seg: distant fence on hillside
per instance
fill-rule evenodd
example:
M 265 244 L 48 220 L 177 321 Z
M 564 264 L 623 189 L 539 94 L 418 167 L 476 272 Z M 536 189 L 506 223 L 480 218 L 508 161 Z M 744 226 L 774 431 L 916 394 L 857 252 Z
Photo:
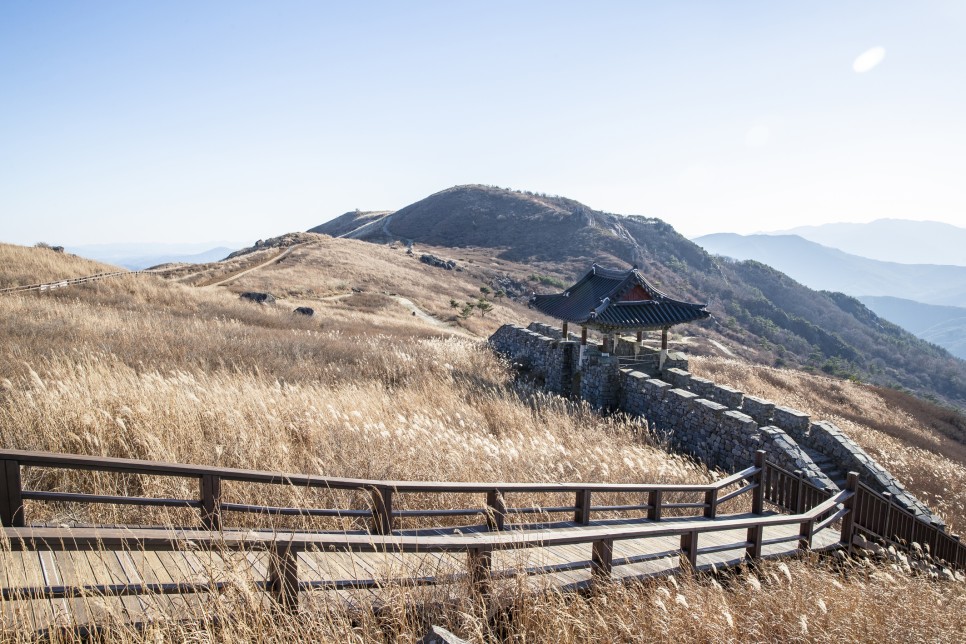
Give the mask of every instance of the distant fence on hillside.
M 105 279 L 122 276 L 145 274 L 162 273 L 173 269 L 152 269 L 150 270 L 120 271 L 106 272 L 80 277 L 64 279 L 51 282 L 27 285 L 8 287 L 0 289 L 0 294 L 9 294 L 33 291 L 45 292 L 65 288 L 69 286 L 99 281 Z

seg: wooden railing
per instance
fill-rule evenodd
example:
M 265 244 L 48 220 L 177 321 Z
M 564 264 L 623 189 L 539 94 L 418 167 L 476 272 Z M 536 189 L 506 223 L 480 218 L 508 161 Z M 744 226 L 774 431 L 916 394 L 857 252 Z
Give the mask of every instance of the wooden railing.
M 222 530 L 226 513 L 245 513 L 278 516 L 326 517 L 368 519 L 373 534 L 390 534 L 400 518 L 423 517 L 482 516 L 491 529 L 502 530 L 510 517 L 521 515 L 570 514 L 577 523 L 588 525 L 595 513 L 623 514 L 636 513 L 658 522 L 667 511 L 696 511 L 707 519 L 716 517 L 720 505 L 739 496 L 759 489 L 765 454 L 760 453 L 754 466 L 712 484 L 694 485 L 655 484 L 440 482 L 353 479 L 87 456 L 11 450 L 0 450 L 0 522 L 4 526 L 26 526 L 24 501 L 112 504 L 151 507 L 192 508 L 200 512 L 200 527 L 209 530 Z M 50 468 L 198 479 L 199 495 L 194 498 L 161 498 L 23 489 L 21 471 L 23 467 Z M 367 508 L 278 507 L 249 503 L 226 502 L 223 497 L 223 484 L 228 481 L 268 484 L 323 490 L 351 490 L 366 493 L 370 500 Z M 416 509 L 394 508 L 396 498 L 408 494 L 480 494 L 482 503 L 476 507 Z M 531 495 L 570 493 L 574 501 L 572 505 L 554 506 L 531 505 L 515 506 L 507 502 L 510 496 L 524 493 Z M 616 505 L 594 504 L 595 497 L 605 493 L 618 493 L 642 499 L 640 503 Z M 676 494 L 699 496 L 702 501 L 675 501 L 667 498 Z M 753 511 L 761 512 L 760 500 L 753 502 Z
M 931 556 L 960 569 L 966 569 L 966 546 L 961 541 L 959 536 L 950 534 L 939 527 L 911 513 L 894 502 L 891 494 L 880 494 L 869 487 L 859 483 L 854 501 L 854 524 L 856 533 L 874 539 L 881 539 L 904 548 L 916 543 L 929 550 Z
M 801 470 L 790 472 L 776 465 L 769 463 L 763 474 L 763 493 L 766 501 L 792 513 L 806 512 L 824 502 L 834 494 L 829 490 L 817 487 L 806 480 Z
M 810 549 L 814 535 L 840 522 L 841 545 L 850 547 L 857 533 L 889 540 L 904 548 L 916 541 L 953 567 L 966 568 L 966 547 L 956 538 L 920 520 L 858 482 L 858 474 L 850 472 L 846 489 L 835 494 L 810 486 L 802 477 L 765 462 L 763 452 L 757 452 L 755 466 L 709 485 L 464 483 L 349 479 L 119 459 L 8 450 L 0 451 L 0 514 L 8 547 L 14 550 L 48 549 L 55 550 L 119 548 L 167 551 L 201 547 L 231 551 L 266 550 L 271 553 L 268 579 L 257 583 L 285 606 L 296 606 L 300 589 L 364 587 L 379 583 L 374 580 L 300 581 L 297 574 L 297 554 L 309 550 L 406 553 L 466 553 L 469 579 L 483 593 L 493 577 L 522 572 L 491 569 L 494 551 L 575 544 L 589 545 L 593 584 L 610 578 L 613 567 L 644 559 L 614 557 L 614 543 L 622 540 L 674 536 L 681 538 L 679 554 L 684 569 L 695 567 L 699 555 L 742 549 L 747 559 L 760 559 L 763 547 L 796 540 L 798 550 Z M 194 508 L 200 513 L 200 526 L 189 529 L 155 528 L 73 528 L 27 527 L 23 501 L 105 503 Z M 22 489 L 21 467 L 51 468 L 197 478 L 200 496 L 191 499 L 157 498 L 43 491 Z M 226 503 L 220 499 L 224 480 L 315 488 L 363 490 L 371 495 L 372 507 L 364 510 L 348 508 L 298 508 Z M 229 530 L 221 524 L 225 512 L 367 517 L 371 520 L 371 533 Z M 566 530 L 538 528 L 504 531 L 506 519 L 512 514 L 571 513 L 576 523 L 589 524 L 595 512 L 639 512 L 651 520 Z M 491 532 L 437 536 L 392 534 L 395 518 L 407 516 L 465 516 L 483 515 Z M 393 510 L 394 495 L 414 493 L 485 495 L 485 503 L 477 508 Z M 573 493 L 574 505 L 545 508 L 508 506 L 506 496 L 521 493 Z M 216 584 L 122 584 L 106 589 L 113 594 L 167 593 L 211 590 Z M 52 587 L 4 590 L 4 596 L 64 597 L 92 591 L 93 587 Z M 594 494 L 604 492 L 636 493 L 648 500 L 636 505 L 593 505 Z M 719 505 L 749 493 L 752 516 L 716 518 Z M 736 543 L 699 546 L 701 534 L 742 529 L 746 538 Z M 709 521 L 662 521 L 662 512 L 669 509 L 696 510 Z M 665 502 L 664 495 L 673 492 L 703 493 L 703 502 Z M 798 535 L 763 538 L 766 527 L 799 525 Z M 791 514 L 764 514 L 765 502 L 790 510 Z M 416 585 L 440 583 L 437 578 L 416 578 L 402 581 Z
M 466 553 L 468 580 L 476 591 L 487 595 L 492 579 L 523 573 L 537 574 L 529 570 L 492 570 L 492 558 L 495 551 L 580 544 L 590 546 L 591 585 L 609 580 L 614 566 L 665 557 L 666 553 L 629 558 L 614 557 L 614 543 L 622 540 L 675 536 L 680 538 L 680 566 L 685 570 L 695 569 L 698 555 L 740 549 L 748 559 L 760 559 L 763 546 L 797 540 L 798 550 L 810 549 L 813 535 L 849 514 L 845 506 L 855 493 L 846 489 L 806 513 L 795 515 L 767 515 L 745 518 L 727 518 L 702 522 L 649 522 L 574 531 L 549 530 L 501 531 L 472 535 L 421 536 L 338 533 L 297 533 L 111 528 L 88 528 L 74 529 L 18 527 L 4 529 L 11 550 L 159 550 L 208 549 L 222 552 L 265 550 L 271 554 L 267 579 L 255 583 L 284 606 L 294 609 L 298 604 L 298 592 L 311 589 L 343 589 L 378 586 L 386 582 L 375 580 L 317 581 L 303 582 L 298 579 L 298 553 L 310 551 L 401 553 Z M 200 592 L 214 590 L 218 584 L 201 583 L 146 584 L 142 583 L 109 587 L 52 586 L 4 590 L 4 598 L 59 598 L 106 592 L 119 595 Z M 700 535 L 744 529 L 747 537 L 739 542 L 699 547 Z M 799 535 L 762 539 L 764 528 L 799 524 Z M 432 585 L 441 580 L 428 577 L 398 580 L 411 585 Z
M 0 294 L 13 293 L 32 291 L 45 291 L 58 289 L 73 285 L 97 281 L 108 278 L 126 275 L 131 275 L 140 273 L 145 271 L 116 271 L 112 272 L 105 272 L 87 276 L 65 279 L 47 283 L 0 288 Z
M 133 270 L 113 271 L 78 277 L 62 279 L 50 282 L 0 288 L 0 294 L 9 294 L 33 291 L 49 291 L 56 290 L 70 286 L 98 281 L 109 278 L 124 276 L 148 274 L 163 274 L 177 269 L 177 267 L 165 268 Z

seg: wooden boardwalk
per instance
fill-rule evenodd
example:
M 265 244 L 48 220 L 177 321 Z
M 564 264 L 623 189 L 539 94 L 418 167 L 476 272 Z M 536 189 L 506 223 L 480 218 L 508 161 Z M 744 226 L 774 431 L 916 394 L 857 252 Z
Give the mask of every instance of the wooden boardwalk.
M 359 606 L 397 603 L 401 587 L 407 602 L 443 602 L 472 593 L 489 600 L 522 588 L 576 590 L 595 585 L 733 565 L 746 561 L 842 547 L 858 535 L 890 542 L 901 548 L 918 542 L 953 567 L 966 569 L 966 547 L 955 537 L 920 519 L 860 483 L 852 472 L 843 491 L 822 490 L 808 484 L 799 472 L 789 472 L 766 461 L 760 451 L 753 466 L 711 484 L 446 482 L 366 480 L 0 449 L 0 632 L 95 627 L 111 624 L 205 618 L 219 602 L 244 602 L 297 612 L 303 604 L 334 601 Z M 23 487 L 23 471 L 52 470 L 98 471 L 103 476 L 195 478 L 199 493 L 195 498 L 146 497 L 88 491 L 67 492 Z M 27 521 L 41 503 L 177 508 L 190 526 L 43 526 Z M 238 484 L 272 486 L 283 492 L 317 491 L 325 507 L 271 506 L 224 489 Z M 333 521 L 369 528 L 351 531 L 320 527 L 252 529 L 276 520 Z M 446 527 L 400 529 L 400 523 Z M 568 520 L 539 523 L 563 515 Z
M 90 627 L 113 622 L 142 623 L 167 619 L 202 618 L 213 595 L 230 591 L 263 594 L 259 589 L 269 582 L 270 555 L 267 551 L 221 552 L 206 549 L 166 551 L 109 548 L 97 550 L 46 550 L 0 551 L 0 583 L 7 589 L 21 589 L 25 596 L 33 589 L 102 587 L 80 595 L 26 599 L 13 596 L 0 602 L 0 631 Z M 302 602 L 310 602 L 324 595 L 350 602 L 387 599 L 398 585 L 425 585 L 436 598 L 466 593 L 466 554 L 451 552 L 328 552 L 310 550 L 298 553 L 297 574 L 302 590 Z M 520 577 L 534 590 L 553 587 L 572 591 L 593 583 L 591 545 L 586 543 L 494 551 L 491 574 L 496 587 L 503 581 L 518 585 Z M 681 538 L 660 536 L 617 541 L 614 545 L 612 579 L 621 580 L 639 579 L 681 572 Z M 697 556 L 697 569 L 737 565 L 746 560 L 745 529 L 703 533 L 702 548 L 734 547 Z M 561 534 L 646 525 L 648 520 L 632 521 L 595 521 L 583 526 L 572 522 L 506 527 L 508 532 L 550 531 Z M 798 525 L 765 527 L 764 540 L 791 539 L 763 546 L 761 556 L 774 557 L 796 554 Z M 458 532 L 467 537 L 491 534 L 485 525 L 456 528 L 398 532 L 405 537 L 446 537 Z M 823 550 L 839 547 L 840 530 L 827 527 L 814 535 L 812 549 Z M 174 585 L 207 586 L 212 590 L 180 594 L 151 592 L 152 586 L 167 587 Z M 665 528 L 714 522 L 701 516 L 661 521 Z M 115 596 L 110 590 L 142 585 L 145 592 L 136 596 Z M 751 518 L 751 514 L 721 516 L 717 520 Z

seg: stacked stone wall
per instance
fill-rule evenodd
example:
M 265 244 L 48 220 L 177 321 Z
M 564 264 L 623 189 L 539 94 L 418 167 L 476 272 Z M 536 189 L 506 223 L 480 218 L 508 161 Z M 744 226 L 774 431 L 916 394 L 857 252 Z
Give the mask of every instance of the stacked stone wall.
M 617 358 L 610 356 L 596 356 L 585 357 L 585 362 L 581 370 L 580 389 L 580 397 L 596 409 L 607 411 L 613 411 L 619 408 L 621 389 L 619 378 L 620 372 Z
M 808 439 L 811 446 L 818 451 L 829 456 L 848 470 L 858 472 L 861 480 L 874 489 L 892 494 L 894 501 L 900 506 L 934 522 L 939 520 L 927 506 L 911 494 L 898 480 L 879 464 L 835 425 L 827 421 L 818 421 L 810 424 Z
M 770 461 L 791 471 L 800 470 L 809 482 L 821 488 L 836 488 L 832 482 L 785 432 L 776 427 L 759 428 L 758 424 L 748 415 L 678 385 L 692 386 L 695 379 L 685 372 L 678 370 L 668 375 L 669 382 L 648 377 L 640 372 L 621 370 L 621 408 L 628 413 L 645 416 L 654 431 L 665 437 L 674 448 L 691 454 L 711 466 L 733 472 L 746 468 L 753 462 L 756 450 L 765 450 Z M 697 388 L 704 394 L 716 393 L 712 382 L 697 378 Z
M 821 467 L 838 466 L 843 472 L 856 471 L 863 482 L 878 491 L 890 493 L 898 505 L 928 521 L 939 522 L 930 510 L 907 491 L 899 481 L 831 422 L 812 422 L 807 414 L 692 375 L 680 366 L 681 361 L 669 363 L 659 379 L 632 369 L 621 369 L 616 356 L 603 356 L 595 345 L 580 346 L 576 335 L 563 342 L 560 329 L 534 322 L 529 329 L 504 324 L 490 339 L 490 346 L 544 383 L 546 390 L 565 395 L 576 395 L 600 410 L 623 410 L 629 414 L 646 418 L 654 431 L 665 436 L 673 448 L 692 454 L 710 466 L 734 472 L 750 466 L 758 449 L 765 450 L 770 461 L 790 471 L 801 471 L 806 480 L 821 488 L 838 489 Z M 813 460 L 806 449 L 821 456 Z
M 732 404 L 726 405 L 742 412 L 761 427 L 761 433 L 765 435 L 762 449 L 768 451 L 770 460 L 789 470 L 802 470 L 805 475 L 814 477 L 821 469 L 802 448 L 806 448 L 825 457 L 844 472 L 853 471 L 858 473 L 861 481 L 878 492 L 891 494 L 896 504 L 930 522 L 940 521 L 926 505 L 917 499 L 890 473 L 835 425 L 827 421 L 812 422 L 808 414 L 791 408 L 780 406 L 771 401 L 743 394 L 736 390 L 720 386 L 679 369 L 665 371 L 665 381 L 676 386 L 682 386 L 713 399 L 712 386 L 725 390 L 717 400 L 729 399 Z M 774 452 L 765 444 L 775 444 Z

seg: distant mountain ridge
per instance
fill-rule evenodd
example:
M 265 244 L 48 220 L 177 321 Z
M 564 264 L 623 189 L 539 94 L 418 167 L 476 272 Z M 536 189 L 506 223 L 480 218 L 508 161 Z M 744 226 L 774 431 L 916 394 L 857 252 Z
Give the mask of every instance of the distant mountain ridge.
M 675 297 L 692 301 L 708 301 L 713 319 L 706 324 L 680 329 L 687 334 L 708 334 L 727 342 L 744 356 L 767 363 L 819 370 L 836 375 L 852 375 L 880 384 L 895 385 L 941 396 L 961 406 L 966 405 L 966 363 L 875 315 L 858 300 L 838 293 L 815 292 L 773 268 L 754 261 L 734 261 L 716 258 L 657 218 L 608 214 L 566 198 L 476 185 L 446 189 L 394 212 L 375 217 L 365 213 L 349 213 L 313 228 L 313 232 L 344 235 L 348 231 L 358 231 L 358 239 L 379 243 L 402 238 L 421 244 L 454 248 L 470 246 L 492 249 L 497 258 L 527 263 L 566 280 L 574 278 L 593 261 L 620 269 L 636 263 L 656 286 Z
M 132 244 L 100 244 L 71 247 L 67 247 L 68 251 L 81 256 L 116 265 L 132 270 L 137 270 L 168 263 L 206 263 L 225 259 L 236 247 L 226 246 L 211 247 L 206 244 L 180 244 L 134 243 Z
M 899 325 L 925 340 L 943 347 L 959 358 L 966 360 L 966 308 L 931 305 L 895 297 L 883 296 L 877 297 L 863 296 L 857 298 L 878 315 Z
M 836 223 L 817 226 L 803 226 L 767 234 L 793 234 L 823 245 L 838 249 L 851 254 L 876 260 L 908 264 L 938 264 L 966 266 L 966 229 L 941 222 L 894 219 L 881 219 L 868 223 Z
M 966 307 L 966 267 L 883 262 L 854 255 L 809 241 L 796 235 L 740 235 L 732 233 L 719 233 L 695 238 L 693 241 L 712 253 L 742 260 L 756 260 L 770 265 L 813 289 L 838 291 L 855 296 L 893 296 L 929 304 Z

